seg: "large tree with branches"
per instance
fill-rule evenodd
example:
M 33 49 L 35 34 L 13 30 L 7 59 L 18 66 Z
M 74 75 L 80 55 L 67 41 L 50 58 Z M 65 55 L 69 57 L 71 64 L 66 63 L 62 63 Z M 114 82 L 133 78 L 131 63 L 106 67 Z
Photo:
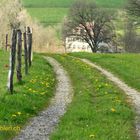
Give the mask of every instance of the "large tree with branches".
M 105 42 L 107 43 L 111 41 L 115 36 L 114 31 L 114 27 L 112 23 L 113 14 L 112 11 L 108 11 L 105 9 L 97 7 L 95 3 L 91 1 L 92 2 L 87 2 L 83 0 L 79 0 L 74 3 L 70 9 L 69 16 L 68 14 L 67 20 L 65 20 L 63 28 L 63 33 L 64 37 L 69 37 L 67 36 L 73 35 L 81 38 L 88 43 L 91 48 L 92 52 L 96 52 L 98 48 L 98 44 L 101 42 Z M 78 31 L 80 28 L 80 33 L 77 33 L 77 29 Z

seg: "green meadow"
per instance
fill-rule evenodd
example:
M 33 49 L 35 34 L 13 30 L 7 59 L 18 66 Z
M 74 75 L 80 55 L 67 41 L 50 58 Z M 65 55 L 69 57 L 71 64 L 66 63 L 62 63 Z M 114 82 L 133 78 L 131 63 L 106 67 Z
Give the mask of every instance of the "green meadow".
M 41 22 L 45 26 L 52 25 L 56 25 L 62 22 L 63 18 L 68 14 L 68 10 L 71 5 L 74 1 L 75 0 L 33 0 L 35 1 L 29 0 L 23 0 L 23 4 L 27 9 L 31 16 Z M 126 0 L 95 0 L 97 4 L 103 7 L 108 8 L 123 9 L 124 5 L 125 7 Z
M 29 0 L 23 0 L 23 3 L 25 7 L 68 7 L 76 0 L 58 0 L 60 1 L 56 0 L 33 0 L 35 1 Z M 116 0 L 118 1 L 114 0 L 94 0 L 96 3 L 100 5 L 105 7 L 118 8 L 122 8 L 126 1 L 127 0 Z
M 81 53 L 73 53 L 72 56 L 75 56 L 81 58 L 86 58 L 99 65 L 100 65 L 106 69 L 110 71 L 114 74 L 118 76 L 120 78 L 126 83 L 130 86 L 140 91 L 140 69 L 139 71 L 140 65 L 140 54 L 99 54 Z
M 60 139 L 67 140 L 134 140 L 136 139 L 135 135 L 135 131 L 133 126 L 134 122 L 134 116 L 135 114 L 132 108 L 131 108 L 125 95 L 122 91 L 109 81 L 108 81 L 106 77 L 100 74 L 99 72 L 88 65 L 82 62 L 78 59 L 64 54 L 65 55 L 53 55 L 53 57 L 59 61 L 63 66 L 67 70 L 72 82 L 74 93 L 73 101 L 69 106 L 66 113 L 62 118 L 59 124 L 49 139 L 54 140 L 62 140 Z
M 64 17 L 66 12 L 67 13 L 68 12 L 68 8 L 54 8 L 48 7 L 50 8 L 27 8 L 28 12 L 30 13 L 32 17 L 41 23 L 42 25 L 46 26 L 53 25 L 51 26 L 56 25 L 61 22 L 61 21 Z
M 0 129 L 1 127 L 0 134 L 0 140 L 8 140 L 18 134 L 20 129 L 17 130 L 19 131 L 11 131 L 13 130 L 7 131 L 2 131 L 3 126 L 10 127 L 18 127 L 22 128 L 27 122 L 30 118 L 37 115 L 39 111 L 48 106 L 50 99 L 53 95 L 53 94 L 55 87 L 55 75 L 54 75 L 52 67 L 48 64 L 46 60 L 41 57 L 40 55 L 36 54 L 34 56 L 32 67 L 30 68 L 29 73 L 26 77 L 24 71 L 24 65 L 22 65 L 22 67 L 23 79 L 21 83 L 18 83 L 16 77 L 16 72 L 15 70 L 14 81 L 14 93 L 12 96 L 7 90 L 7 84 L 9 65 L 9 52 L 6 52 L 2 50 L 0 50 Z

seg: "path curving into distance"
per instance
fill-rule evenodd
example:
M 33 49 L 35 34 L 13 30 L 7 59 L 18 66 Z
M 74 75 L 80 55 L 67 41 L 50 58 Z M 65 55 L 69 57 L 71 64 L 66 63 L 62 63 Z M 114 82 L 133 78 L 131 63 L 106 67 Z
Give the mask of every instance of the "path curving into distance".
M 44 57 L 52 66 L 56 75 L 56 78 L 58 82 L 57 84 L 55 96 L 52 100 L 49 107 L 45 110 L 41 112 L 38 116 L 34 117 L 30 122 L 29 125 L 24 128 L 19 135 L 13 140 L 49 140 L 49 136 L 53 131 L 57 125 L 59 121 L 61 116 L 66 112 L 67 105 L 72 101 L 72 88 L 70 80 L 67 73 L 59 63 L 54 59 L 50 57 Z
M 103 74 L 111 81 L 115 83 L 118 87 L 124 91 L 127 96 L 128 94 L 128 98 L 131 99 L 132 103 L 135 108 L 137 114 L 135 124 L 137 134 L 138 138 L 138 140 L 140 140 L 140 92 L 139 92 L 136 90 L 130 87 L 122 81 L 117 77 L 115 76 L 110 72 L 109 72 L 101 67 L 86 59 L 81 59 L 81 60 L 94 68 L 95 68 Z

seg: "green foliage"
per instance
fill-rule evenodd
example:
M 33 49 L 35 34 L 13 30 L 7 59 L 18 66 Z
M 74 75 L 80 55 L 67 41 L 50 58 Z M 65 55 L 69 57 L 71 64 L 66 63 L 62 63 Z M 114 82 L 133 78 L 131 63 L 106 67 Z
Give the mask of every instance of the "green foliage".
M 49 101 L 53 94 L 55 82 L 54 75 L 52 68 L 40 55 L 35 54 L 34 57 L 33 65 L 30 69 L 30 74 L 27 76 L 23 75 L 23 82 L 21 83 L 17 83 L 16 80 L 16 75 L 15 73 L 14 94 L 10 95 L 7 91 L 6 85 L 7 81 L 8 73 L 9 55 L 10 54 L 0 50 L 0 102 L 0 127 L 7 126 L 5 127 L 12 126 L 12 127 L 17 126 L 22 127 L 26 123 L 29 118 L 34 116 L 43 108 L 49 104 Z M 1 131 L 0 129 L 0 140 L 6 140 L 10 139 L 15 136 L 18 132 L 19 131 Z
M 74 91 L 74 95 L 72 103 L 70 104 L 66 113 L 62 118 L 57 128 L 50 138 L 53 140 L 58 140 L 62 139 L 67 140 L 88 140 L 92 139 L 97 140 L 131 140 L 135 139 L 135 135 L 133 129 L 133 122 L 134 116 L 133 112 L 131 108 L 127 103 L 126 96 L 117 88 L 102 75 L 97 71 L 92 68 L 79 60 L 66 55 L 52 55 L 60 62 L 61 62 L 64 67 L 68 72 L 71 78 L 73 86 Z

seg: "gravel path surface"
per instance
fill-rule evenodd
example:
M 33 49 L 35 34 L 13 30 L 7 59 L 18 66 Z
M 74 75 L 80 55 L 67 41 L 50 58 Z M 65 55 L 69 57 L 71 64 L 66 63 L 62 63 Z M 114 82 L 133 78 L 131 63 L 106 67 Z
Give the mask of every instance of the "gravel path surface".
M 67 73 L 59 63 L 54 59 L 49 57 L 45 57 L 53 67 L 56 74 L 56 76 L 58 83 L 56 89 L 55 97 L 52 100 L 50 105 L 46 110 L 42 111 L 39 115 L 35 117 L 30 121 L 29 125 L 24 128 L 21 132 L 14 140 L 49 140 L 49 136 L 57 125 L 61 116 L 66 112 L 66 108 L 69 103 L 71 102 L 72 98 L 72 88 L 70 80 L 68 77 Z
M 139 92 L 134 89 L 130 87 L 118 78 L 111 73 L 101 67 L 86 59 L 80 59 L 84 62 L 95 68 L 105 75 L 107 78 L 113 82 L 128 95 L 128 97 L 132 102 L 132 103 L 134 106 L 137 114 L 136 119 L 136 123 L 135 121 L 136 125 L 135 123 L 138 139 L 139 140 L 140 140 L 140 92 Z

